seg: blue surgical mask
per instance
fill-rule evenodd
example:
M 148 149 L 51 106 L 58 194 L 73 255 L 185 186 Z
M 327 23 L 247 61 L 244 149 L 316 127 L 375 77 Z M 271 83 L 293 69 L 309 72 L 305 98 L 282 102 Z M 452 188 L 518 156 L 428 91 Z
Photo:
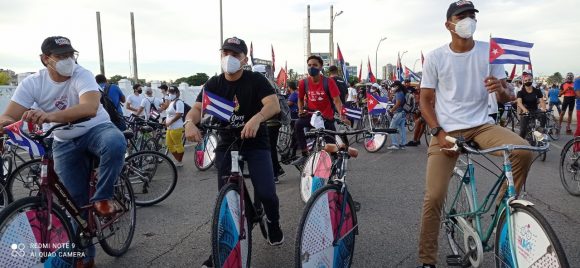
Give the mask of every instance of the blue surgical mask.
M 308 67 L 308 72 L 310 76 L 315 76 L 319 75 L 320 71 L 321 70 L 315 67 L 310 67 L 309 69 Z

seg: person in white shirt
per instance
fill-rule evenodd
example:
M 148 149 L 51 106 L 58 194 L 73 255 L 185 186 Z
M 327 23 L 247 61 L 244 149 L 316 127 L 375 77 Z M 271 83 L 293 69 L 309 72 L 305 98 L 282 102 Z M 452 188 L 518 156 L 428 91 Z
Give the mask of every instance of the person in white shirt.
M 91 118 L 84 122 L 77 124 L 70 130 L 64 129 L 54 131 L 54 141 L 52 147 L 54 170 L 78 207 L 83 207 L 90 203 L 94 206 L 96 213 L 105 217 L 113 216 L 119 209 L 119 205 L 112 201 L 115 183 L 120 175 L 124 160 L 126 141 L 122 133 L 111 121 L 109 115 L 100 103 L 101 95 L 93 74 L 76 63 L 78 55 L 68 38 L 60 36 L 53 36 L 45 39 L 42 45 L 40 59 L 45 68 L 23 80 L 18 86 L 4 112 L 0 117 L 0 128 L 21 119 L 36 124 L 49 124 L 68 123 L 83 119 Z M 98 179 L 94 196 L 89 201 L 89 176 L 93 155 L 99 156 Z M 86 257 L 79 267 L 94 263 L 95 249 L 92 245 L 87 250 Z M 32 110 L 33 104 L 37 104 Z
M 166 110 L 170 102 L 167 98 L 168 96 L 167 90 L 168 92 L 168 86 L 164 84 L 158 87 L 158 89 L 160 89 L 162 97 L 161 100 L 161 109 L 162 111 L 160 117 L 161 115 L 161 122 L 164 123 L 167 116 L 167 114 Z
M 353 104 L 357 102 L 357 96 L 358 94 L 356 88 L 353 86 L 355 85 L 354 81 L 352 81 L 350 82 L 350 86 L 348 89 L 348 93 L 346 101 L 346 104 L 348 104 L 350 108 L 351 106 L 352 108 Z
M 505 71 L 502 65 L 489 65 L 489 43 L 474 41 L 473 36 L 476 26 L 476 10 L 471 1 L 462 1 L 453 2 L 449 7 L 445 25 L 451 36 L 451 42 L 444 45 L 427 54 L 424 62 L 420 99 L 421 113 L 431 129 L 432 137 L 428 151 L 427 171 L 419 245 L 419 260 L 423 263 L 422 267 L 435 267 L 438 257 L 438 242 L 442 207 L 445 199 L 449 182 L 458 156 L 457 152 L 441 150 L 451 148 L 455 145 L 445 139 L 446 136 L 462 136 L 466 139 L 475 141 L 483 149 L 507 144 L 524 145 L 529 144 L 515 133 L 495 124 L 489 116 L 488 101 L 488 94 L 495 94 L 497 101 L 505 102 L 513 98 L 507 88 Z M 532 152 L 517 150 L 510 155 L 513 166 L 513 173 L 517 192 L 522 187 L 532 160 Z M 505 192 L 505 184 L 500 192 Z
M 175 165 L 179 167 L 183 165 L 182 161 L 184 153 L 183 136 L 184 131 L 182 115 L 184 114 L 184 100 L 179 99 L 180 93 L 179 89 L 174 86 L 170 86 L 168 90 L 168 98 L 170 102 L 166 110 L 167 112 L 167 116 L 165 124 L 167 128 L 166 135 L 166 142 L 168 149 L 172 154 L 176 160 Z
M 133 85 L 134 94 L 129 96 L 126 105 L 126 109 L 130 111 L 131 111 L 131 115 L 134 116 L 144 118 L 143 115 L 143 111 L 139 112 L 140 105 L 143 99 L 142 92 L 142 85 L 138 84 Z
M 162 105 L 162 100 L 153 96 L 153 92 L 152 88 L 148 87 L 145 91 L 146 95 L 142 100 L 138 109 L 137 114 L 144 116 L 146 120 L 149 120 L 157 122 L 161 116 L 161 111 L 163 110 Z

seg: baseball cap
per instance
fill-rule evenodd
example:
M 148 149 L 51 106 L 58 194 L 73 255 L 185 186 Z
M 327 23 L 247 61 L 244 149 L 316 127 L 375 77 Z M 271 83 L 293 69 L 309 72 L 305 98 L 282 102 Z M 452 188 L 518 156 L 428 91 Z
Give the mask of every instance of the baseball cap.
M 173 92 L 177 92 L 179 91 L 178 87 L 174 86 L 169 86 L 168 91 Z
M 372 83 L 372 87 L 376 88 L 380 88 L 380 85 L 378 83 L 374 83 L 373 85 Z
M 246 43 L 243 40 L 236 37 L 230 37 L 232 38 L 227 38 L 224 42 L 221 48 L 221 50 L 230 50 L 238 53 L 242 53 L 247 54 L 248 50 Z
M 447 11 L 447 19 L 455 15 L 457 15 L 463 12 L 472 10 L 476 12 L 480 12 L 474 7 L 473 2 L 464 0 L 460 0 L 450 4 L 450 5 Z
M 62 36 L 53 36 L 45 39 L 41 45 L 41 49 L 42 53 L 47 55 L 54 54 L 62 54 L 72 52 L 77 52 L 72 46 L 70 41 L 71 40 L 67 38 Z
M 159 89 L 168 90 L 168 86 L 164 84 L 162 85 L 161 85 L 158 87 Z

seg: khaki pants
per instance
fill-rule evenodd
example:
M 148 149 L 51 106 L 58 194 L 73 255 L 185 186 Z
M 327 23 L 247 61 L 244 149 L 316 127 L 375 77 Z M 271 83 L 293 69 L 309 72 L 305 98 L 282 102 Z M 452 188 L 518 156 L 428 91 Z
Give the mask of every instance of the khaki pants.
M 422 263 L 429 264 L 437 264 L 438 239 L 440 226 L 440 219 L 442 207 L 446 196 L 449 181 L 456 163 L 457 157 L 449 157 L 442 152 L 438 142 L 437 138 L 432 138 L 428 150 L 428 156 L 425 191 L 419 245 L 419 258 Z M 483 149 L 499 146 L 506 144 L 524 145 L 528 145 L 528 142 L 509 130 L 497 125 L 486 124 L 475 128 L 453 131 L 448 134 L 455 137 L 462 136 L 468 140 L 474 140 Z M 520 150 L 512 152 L 510 159 L 512 163 L 514 179 L 517 192 L 520 190 L 525 180 L 533 158 L 533 152 Z M 500 195 L 504 193 L 507 185 L 505 183 L 500 191 Z

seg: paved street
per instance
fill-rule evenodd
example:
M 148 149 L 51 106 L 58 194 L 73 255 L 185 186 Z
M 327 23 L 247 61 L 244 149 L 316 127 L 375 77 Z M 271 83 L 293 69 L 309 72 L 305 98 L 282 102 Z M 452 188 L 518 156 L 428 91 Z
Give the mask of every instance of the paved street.
M 363 205 L 358 215 L 359 225 L 353 267 L 415 267 L 417 263 L 417 245 L 424 185 L 426 158 L 426 148 L 423 144 L 416 148 L 410 147 L 403 151 L 387 151 L 386 146 L 378 153 L 368 154 L 362 148 L 360 157 L 349 162 L 348 183 L 353 197 Z M 212 211 L 217 192 L 216 173 L 214 168 L 202 173 L 194 168 L 190 147 L 186 154 L 186 166 L 180 169 L 178 185 L 172 195 L 162 203 L 152 207 L 138 209 L 136 230 L 132 245 L 127 254 L 119 258 L 113 258 L 100 251 L 97 260 L 98 267 L 198 267 L 209 256 L 211 249 L 210 240 Z M 562 147 L 571 137 L 563 135 L 560 141 L 554 142 L 545 162 L 535 161 L 528 179 L 526 199 L 534 203 L 539 210 L 549 221 L 560 239 L 572 267 L 580 263 L 580 198 L 569 195 L 562 186 L 558 174 L 559 155 Z M 299 196 L 299 175 L 294 167 L 284 166 L 287 174 L 276 187 L 280 201 L 281 222 L 285 235 L 285 245 L 271 248 L 262 238 L 258 227 L 254 232 L 252 267 L 294 267 L 294 246 L 296 231 L 302 212 L 303 204 Z M 479 172 L 479 196 L 486 194 L 492 181 L 485 172 Z M 447 244 L 441 235 L 439 263 L 444 267 Z M 488 253 L 483 267 L 493 267 L 493 254 Z

